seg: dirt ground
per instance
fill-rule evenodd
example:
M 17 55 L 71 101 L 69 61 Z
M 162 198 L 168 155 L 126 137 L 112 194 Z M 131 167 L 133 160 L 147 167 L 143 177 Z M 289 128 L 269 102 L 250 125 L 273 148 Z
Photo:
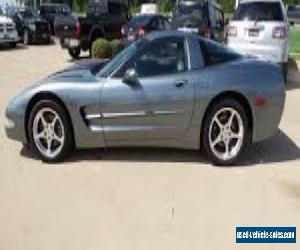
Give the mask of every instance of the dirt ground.
M 299 249 L 299 243 L 291 245 L 236 245 L 235 240 L 235 226 L 300 226 L 300 77 L 296 62 L 292 62 L 284 113 L 278 134 L 268 141 L 249 147 L 240 166 L 224 168 L 215 167 L 208 163 L 196 152 L 167 149 L 128 149 L 76 151 L 67 162 L 57 165 L 47 165 L 38 160 L 18 143 L 7 139 L 4 130 L 4 110 L 9 100 L 25 87 L 50 73 L 66 67 L 72 63 L 66 51 L 62 51 L 58 45 L 21 47 L 13 50 L 0 47 L 0 160 L 0 250 L 164 250 L 171 249 L 186 250 L 271 249 Z M 298 241 L 300 236 L 298 229 Z

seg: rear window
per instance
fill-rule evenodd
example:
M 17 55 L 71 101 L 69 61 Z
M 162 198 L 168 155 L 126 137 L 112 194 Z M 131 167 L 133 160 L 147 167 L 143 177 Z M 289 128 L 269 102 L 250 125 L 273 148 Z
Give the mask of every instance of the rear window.
M 235 60 L 241 57 L 241 55 L 235 52 L 227 47 L 221 45 L 213 41 L 209 41 L 202 39 L 204 40 L 200 40 L 200 45 L 205 61 L 207 65 L 213 65 L 217 64 L 224 63 Z
M 280 2 L 252 2 L 250 3 L 243 3 L 239 5 L 234 15 L 233 20 L 239 20 L 258 21 L 283 21 L 284 19 L 282 10 Z
M 129 24 L 129 26 L 141 27 L 142 26 L 147 26 L 152 18 L 153 17 L 149 16 L 141 15 L 142 16 L 137 16 L 132 19 Z

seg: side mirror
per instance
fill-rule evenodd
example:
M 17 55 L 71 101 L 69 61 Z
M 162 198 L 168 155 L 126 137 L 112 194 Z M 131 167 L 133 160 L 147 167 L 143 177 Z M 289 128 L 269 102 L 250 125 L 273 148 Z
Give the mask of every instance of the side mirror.
M 135 69 L 131 68 L 127 70 L 124 76 L 122 81 L 127 84 L 136 84 L 138 81 L 138 76 Z

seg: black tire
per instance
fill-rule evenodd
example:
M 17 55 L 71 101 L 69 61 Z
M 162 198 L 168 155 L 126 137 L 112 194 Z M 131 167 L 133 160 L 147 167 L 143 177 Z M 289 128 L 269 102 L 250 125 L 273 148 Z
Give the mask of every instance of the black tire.
M 17 44 L 16 42 L 10 42 L 9 44 L 10 48 L 16 48 Z
M 30 149 L 33 149 L 40 158 L 45 162 L 53 163 L 60 162 L 66 158 L 73 147 L 73 136 L 71 122 L 68 115 L 67 111 L 57 102 L 53 100 L 49 99 L 47 100 L 42 100 L 37 102 L 33 107 L 30 114 L 28 124 L 27 123 L 28 129 L 29 141 Z M 33 125 L 34 119 L 38 112 L 44 108 L 49 108 L 57 113 L 63 125 L 64 134 L 65 138 L 63 144 L 62 142 L 62 147 L 58 154 L 54 157 L 48 157 L 41 153 L 36 144 L 33 137 Z
M 24 31 L 23 38 L 23 42 L 25 46 L 26 44 L 26 46 L 30 44 L 31 42 L 29 31 L 26 29 Z
M 246 147 L 250 142 L 251 134 L 249 123 L 249 119 L 246 112 L 244 107 L 237 101 L 233 99 L 229 98 L 225 98 L 221 100 L 209 107 L 203 122 L 203 129 L 201 135 L 202 135 L 201 140 L 201 145 L 205 152 L 208 158 L 214 165 L 221 166 L 227 166 L 234 165 L 239 159 L 242 153 Z M 243 125 L 244 131 L 244 135 L 241 141 L 241 145 L 235 156 L 229 159 L 224 160 L 218 157 L 213 151 L 210 145 L 209 133 L 211 124 L 215 115 L 224 108 L 228 108 L 232 109 L 238 113 L 241 119 Z M 219 142 L 222 143 L 224 142 Z
M 288 63 L 283 63 L 282 68 L 282 72 L 284 79 L 285 84 L 287 84 L 288 72 Z
M 81 49 L 79 48 L 68 48 L 68 52 L 70 56 L 74 59 L 78 59 L 81 52 Z

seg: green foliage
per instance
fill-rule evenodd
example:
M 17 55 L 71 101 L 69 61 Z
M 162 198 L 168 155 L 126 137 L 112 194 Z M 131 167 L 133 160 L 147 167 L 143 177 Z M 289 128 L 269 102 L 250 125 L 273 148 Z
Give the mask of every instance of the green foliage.
M 113 57 L 119 53 L 124 47 L 124 46 L 121 40 L 117 39 L 113 40 L 110 43 L 111 48 L 112 56 Z
M 109 42 L 105 39 L 98 39 L 94 41 L 92 45 L 92 57 L 94 58 L 98 58 L 102 59 L 111 58 L 112 54 L 112 48 L 110 42 Z
M 170 12 L 175 4 L 176 4 L 176 0 L 129 0 L 130 2 L 130 8 L 133 13 L 141 11 L 140 10 L 140 8 L 141 4 L 146 3 L 157 3 L 159 7 L 159 10 L 164 13 Z M 72 7 L 73 11 L 80 13 L 86 12 L 88 0 L 46 0 L 43 2 L 66 2 Z M 214 0 L 217 2 L 221 5 L 225 13 L 230 13 L 234 12 L 235 0 Z M 286 4 L 300 4 L 300 0 L 284 0 L 282 1 Z M 24 0 L 22 1 L 30 5 L 33 5 L 33 0 Z
M 300 28 L 298 27 L 291 27 L 290 32 L 290 51 L 291 53 L 295 53 L 300 54 Z

